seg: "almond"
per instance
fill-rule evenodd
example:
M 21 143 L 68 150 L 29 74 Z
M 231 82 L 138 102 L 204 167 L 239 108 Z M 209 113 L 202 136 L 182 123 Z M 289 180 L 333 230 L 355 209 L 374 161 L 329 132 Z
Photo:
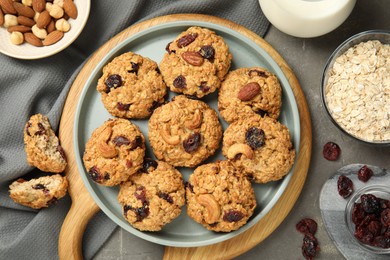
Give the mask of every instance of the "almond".
M 0 25 L 1 27 L 4 23 L 4 15 L 0 7 Z
M 36 36 L 32 33 L 28 32 L 29 33 L 25 33 L 24 36 L 25 41 L 29 43 L 34 46 L 39 47 L 43 46 L 42 41 Z
M 42 42 L 44 46 L 46 46 L 54 44 L 60 40 L 64 35 L 65 34 L 61 31 L 56 30 L 48 34 L 46 38 Z
M 2 8 L 5 14 L 15 14 L 17 13 L 16 10 L 13 5 L 13 1 L 11 0 L 0 0 L 0 5 Z
M 33 18 L 35 14 L 34 10 L 30 7 L 24 5 L 24 4 L 17 2 L 13 2 L 13 5 L 18 14 L 29 18 Z
M 192 51 L 188 51 L 181 54 L 182 58 L 188 63 L 194 66 L 201 66 L 203 64 L 204 60 L 204 58 L 197 52 Z
M 64 0 L 63 3 L 63 8 L 65 12 L 70 18 L 75 19 L 77 18 L 78 13 L 77 8 L 75 4 L 72 0 Z
M 32 4 L 33 10 L 40 13 L 41 12 L 45 10 L 46 2 L 45 0 L 32 0 Z
M 52 18 L 49 24 L 48 24 L 46 29 L 48 33 L 49 33 L 53 32 L 56 28 L 55 27 L 55 22 Z
M 237 97 L 241 100 L 244 101 L 248 101 L 252 99 L 257 95 L 260 93 L 260 86 L 258 83 L 254 82 L 250 82 L 241 88 L 239 92 Z
M 17 25 L 15 26 L 11 26 L 7 28 L 7 31 L 10 32 L 15 32 L 15 31 L 23 33 L 28 32 L 32 30 L 31 27 L 26 26 L 22 25 Z
M 46 10 L 41 13 L 40 14 L 38 18 L 36 23 L 38 28 L 43 29 L 41 28 L 46 28 L 46 26 L 50 23 L 51 19 L 51 17 L 48 11 Z
M 34 25 L 35 25 L 35 21 L 34 20 L 24 16 L 19 16 L 18 15 L 17 20 L 20 25 L 23 25 L 31 27 Z

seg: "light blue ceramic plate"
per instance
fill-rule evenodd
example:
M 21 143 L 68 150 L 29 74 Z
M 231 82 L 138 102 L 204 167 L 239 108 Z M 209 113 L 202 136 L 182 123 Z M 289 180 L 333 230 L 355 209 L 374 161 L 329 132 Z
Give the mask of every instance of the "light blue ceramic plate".
M 288 127 L 297 153 L 300 140 L 300 128 L 298 108 L 291 88 L 288 81 L 280 68 L 267 52 L 251 40 L 230 28 L 206 22 L 193 20 L 170 22 L 154 26 L 138 33 L 121 42 L 104 57 L 92 72 L 81 93 L 75 117 L 74 130 L 74 147 L 78 169 L 86 187 L 100 208 L 116 223 L 124 229 L 141 238 L 158 244 L 177 247 L 195 247 L 213 244 L 229 239 L 250 228 L 269 212 L 283 193 L 290 180 L 292 171 L 282 180 L 266 184 L 253 184 L 258 205 L 252 217 L 245 226 L 236 231 L 229 233 L 217 233 L 209 231 L 188 217 L 184 206 L 180 216 L 172 222 L 164 227 L 161 232 L 140 232 L 128 224 L 122 216 L 121 206 L 117 201 L 118 187 L 104 187 L 97 184 L 90 179 L 83 165 L 82 158 L 85 149 L 85 145 L 94 130 L 100 126 L 111 117 L 102 104 L 100 94 L 96 89 L 97 82 L 102 73 L 102 68 L 115 57 L 125 52 L 131 51 L 149 58 L 159 63 L 164 55 L 166 44 L 175 39 L 177 35 L 191 26 L 199 26 L 209 28 L 224 38 L 233 56 L 232 69 L 244 67 L 260 66 L 266 68 L 277 75 L 283 88 L 283 106 L 280 121 Z M 203 100 L 217 111 L 217 92 Z M 147 136 L 147 120 L 133 120 L 140 128 L 144 135 Z M 181 168 L 180 170 L 186 181 L 193 170 Z M 209 162 L 224 158 L 219 149 L 217 154 L 208 160 Z M 154 157 L 149 145 L 147 143 L 147 156 Z M 221 118 L 220 120 L 225 130 L 227 125 Z M 175 94 L 170 93 L 170 98 Z

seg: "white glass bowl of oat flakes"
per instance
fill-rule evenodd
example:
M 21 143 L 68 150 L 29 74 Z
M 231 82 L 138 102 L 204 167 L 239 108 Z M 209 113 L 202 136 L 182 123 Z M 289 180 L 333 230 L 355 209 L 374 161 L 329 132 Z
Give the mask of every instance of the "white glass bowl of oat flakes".
M 333 53 L 330 57 L 325 67 L 322 80 L 321 89 L 321 95 L 324 107 L 332 122 L 340 129 L 348 135 L 365 143 L 380 145 L 390 145 L 390 31 L 376 30 L 372 30 L 359 33 L 351 37 L 342 43 Z

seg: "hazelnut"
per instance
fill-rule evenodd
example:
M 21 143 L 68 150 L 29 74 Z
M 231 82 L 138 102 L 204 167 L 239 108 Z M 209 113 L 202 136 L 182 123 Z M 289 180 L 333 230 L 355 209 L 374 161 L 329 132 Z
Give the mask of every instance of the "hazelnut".
M 36 26 L 38 25 L 34 25 L 32 28 L 32 31 L 34 35 L 41 39 L 45 39 L 47 35 L 47 31 L 44 29 L 40 29 Z
M 20 32 L 15 31 L 11 33 L 10 38 L 11 43 L 15 45 L 19 45 L 23 43 L 24 41 L 24 37 L 22 33 Z
M 59 5 L 55 4 L 53 4 L 50 9 L 49 13 L 53 18 L 58 19 L 62 17 L 63 17 L 64 13 L 64 11 Z
M 57 20 L 55 24 L 56 29 L 60 31 L 67 32 L 70 30 L 70 26 L 71 27 L 69 22 L 63 18 L 62 18 L 58 20 Z
M 5 14 L 4 17 L 4 23 L 3 25 L 5 28 L 9 28 L 7 27 L 18 25 L 17 16 L 9 14 Z

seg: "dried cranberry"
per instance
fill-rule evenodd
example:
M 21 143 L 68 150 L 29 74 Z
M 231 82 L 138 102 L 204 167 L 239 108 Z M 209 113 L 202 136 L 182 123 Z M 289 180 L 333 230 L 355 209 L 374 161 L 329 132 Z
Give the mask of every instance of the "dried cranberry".
M 333 161 L 337 160 L 341 152 L 341 150 L 339 146 L 335 143 L 333 142 L 329 142 L 325 144 L 323 148 L 323 154 L 324 158 L 328 160 Z
M 255 127 L 250 127 L 246 132 L 246 141 L 249 146 L 253 149 L 257 149 L 264 145 L 265 143 L 265 134 L 263 130 Z
M 313 235 L 309 233 L 306 233 L 303 239 L 302 252 L 303 256 L 307 259 L 312 259 L 316 256 L 320 249 L 318 242 L 314 235 Z
M 145 158 L 144 162 L 143 163 L 143 171 L 147 173 L 149 172 L 149 168 L 151 168 L 156 169 L 158 165 L 157 161 L 154 160 L 150 158 Z
M 126 166 L 127 168 L 131 168 L 133 166 L 133 162 L 130 160 L 126 160 Z
M 131 105 L 132 104 L 125 104 L 121 102 L 118 102 L 116 106 L 116 108 L 120 111 L 128 111 Z
M 193 42 L 198 36 L 198 34 L 196 33 L 190 33 L 192 34 L 188 34 L 183 36 L 177 40 L 177 46 L 180 48 L 187 46 Z
M 174 79 L 173 84 L 174 87 L 179 88 L 181 89 L 186 88 L 187 84 L 186 83 L 186 78 L 184 76 L 180 75 Z
M 389 227 L 390 227 L 390 209 L 388 208 L 386 209 L 384 209 L 381 213 L 381 222 L 384 226 Z
M 27 135 L 30 136 L 31 136 L 30 131 L 29 133 L 29 129 L 32 125 L 31 122 L 28 122 L 26 125 L 25 130 Z
M 249 70 L 248 75 L 251 77 L 255 76 L 259 76 L 265 78 L 269 77 L 268 76 L 264 71 L 255 70 L 251 69 L 253 70 Z
M 132 206 L 130 205 L 124 205 L 123 208 L 123 213 L 125 217 L 127 217 L 127 213 L 129 210 L 133 210 Z
M 185 184 L 186 188 L 188 188 L 192 194 L 193 192 L 194 194 L 193 185 L 191 183 L 187 182 Z
M 45 185 L 41 184 L 37 184 L 33 186 L 33 189 L 45 189 L 46 188 Z
M 146 195 L 146 190 L 144 186 L 139 186 L 134 193 L 134 195 L 139 201 L 140 199 L 142 203 L 145 204 L 147 200 Z
M 115 145 L 116 146 L 121 147 L 119 146 L 125 145 L 129 145 L 130 143 L 129 139 L 127 137 L 123 136 L 117 136 L 115 137 L 114 137 L 112 141 Z
M 353 192 L 353 182 L 347 177 L 343 175 L 340 175 L 338 179 L 337 186 L 339 195 L 343 197 L 344 199 L 349 197 Z
M 56 150 L 59 152 L 64 161 L 67 161 L 67 159 L 64 149 L 59 145 L 58 145 Z
M 37 125 L 39 129 L 36 133 L 35 131 L 35 135 L 41 135 L 46 134 L 46 130 L 42 124 L 43 123 L 38 123 Z
M 171 50 L 170 48 L 170 44 L 173 42 L 169 42 L 166 46 L 165 50 L 169 53 L 167 54 L 176 53 L 176 51 L 175 50 Z
M 102 176 L 98 168 L 96 167 L 98 166 L 94 166 L 90 168 L 88 172 L 89 174 L 92 179 L 93 180 L 97 182 L 101 182 Z
M 131 62 L 130 61 L 132 68 L 132 69 L 127 71 L 130 73 L 134 73 L 137 74 L 139 69 L 139 65 L 137 63 Z
M 201 99 L 197 97 L 195 93 L 191 95 L 189 94 L 185 94 L 185 95 L 188 99 L 195 100 L 199 100 Z
M 316 233 L 317 229 L 317 223 L 313 219 L 307 218 L 305 218 L 301 220 L 296 224 L 296 228 L 300 233 L 304 234 L 309 233 L 314 235 Z
M 382 225 L 381 224 L 379 221 L 373 220 L 372 221 L 371 220 L 367 226 L 367 230 L 372 234 L 373 234 L 374 237 L 380 234 Z
M 223 220 L 227 222 L 237 222 L 244 218 L 244 214 L 242 212 L 235 210 L 229 210 L 224 213 Z
M 162 105 L 162 104 L 156 101 L 153 101 L 152 105 L 148 108 L 148 112 L 152 113 L 155 109 Z
M 204 93 L 206 93 L 210 91 L 210 87 L 208 85 L 207 87 L 207 82 L 201 82 L 201 86 L 200 84 L 199 89 Z
M 372 176 L 373 175 L 373 171 L 368 167 L 366 166 L 368 165 L 365 165 L 359 169 L 358 174 L 358 179 L 363 182 L 367 182 Z
M 380 202 L 376 196 L 372 194 L 364 194 L 360 196 L 360 197 L 363 210 L 367 213 L 377 213 L 380 209 Z
M 265 111 L 260 109 L 256 111 L 254 112 L 262 117 L 266 116 L 269 114 Z
M 104 176 L 104 180 L 109 180 L 110 179 L 110 175 L 107 171 Z
M 139 208 L 138 208 L 135 210 L 134 211 L 136 215 L 137 219 L 137 221 L 141 221 L 149 215 L 149 208 L 148 206 L 144 206 Z
M 112 74 L 114 75 L 111 75 L 106 79 L 105 84 L 107 88 L 107 91 L 105 92 L 109 92 L 111 88 L 115 88 L 114 89 L 119 87 L 122 86 L 122 80 L 121 76 L 117 74 Z
M 373 246 L 375 246 L 383 248 L 390 248 L 390 237 L 382 236 L 378 236 L 376 237 L 375 237 L 372 243 Z
M 169 194 L 163 192 L 159 192 L 158 195 L 159 197 L 165 200 L 169 203 L 171 204 L 173 203 L 173 199 L 172 198 Z
M 143 140 L 141 136 L 136 136 L 134 140 L 131 143 L 130 151 L 131 150 L 133 150 L 137 148 L 138 147 L 142 147 L 143 143 Z
M 192 134 L 187 138 L 187 139 L 183 141 L 183 147 L 185 151 L 189 153 L 193 152 L 197 150 L 200 144 L 201 138 L 201 137 L 200 133 L 196 132 Z
M 360 224 L 363 219 L 365 218 L 366 214 L 362 207 L 360 203 L 355 203 L 352 210 L 352 222 L 356 225 Z
M 203 45 L 199 51 L 199 54 L 204 58 L 209 60 L 210 62 L 214 62 L 215 53 L 215 49 L 210 45 L 205 45 L 204 47 Z

